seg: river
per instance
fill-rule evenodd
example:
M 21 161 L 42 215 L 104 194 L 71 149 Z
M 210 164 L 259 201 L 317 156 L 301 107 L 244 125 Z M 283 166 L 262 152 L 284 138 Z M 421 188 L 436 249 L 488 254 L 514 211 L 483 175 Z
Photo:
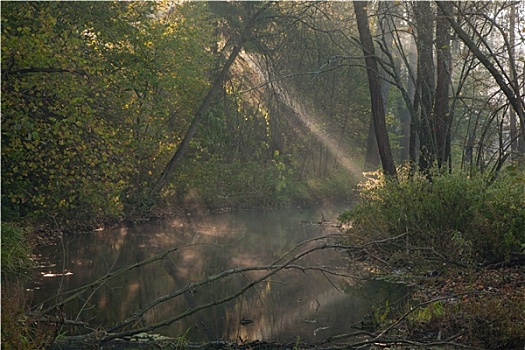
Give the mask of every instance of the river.
M 270 264 L 300 242 L 315 237 L 339 233 L 336 227 L 309 224 L 325 218 L 333 222 L 342 209 L 335 207 L 322 209 L 259 211 L 190 216 L 163 221 L 64 237 L 54 246 L 40 247 L 37 252 L 40 266 L 29 289 L 32 293 L 34 305 L 63 299 L 62 293 L 72 290 L 118 270 L 175 247 L 179 248 L 163 259 L 126 272 L 64 305 L 67 319 L 85 322 L 94 328 L 112 326 L 155 299 L 220 272 L 235 268 Z M 200 342 L 219 340 L 245 341 L 256 340 L 283 342 L 307 341 L 314 342 L 332 335 L 350 332 L 352 325 L 359 324 L 372 310 L 401 301 L 408 291 L 403 286 L 379 281 L 361 281 L 346 277 L 335 277 L 313 271 L 285 270 L 257 284 L 241 296 L 231 301 L 203 310 L 156 331 L 161 334 L 174 337 L 183 335 L 186 340 Z M 260 273 L 240 273 L 199 287 L 153 309 L 142 318 L 139 327 L 169 318 L 210 301 L 219 300 L 235 292 L 260 275 Z M 349 264 L 343 252 L 334 250 L 321 250 L 300 261 L 303 265 L 320 265 L 341 268 Z M 69 332 L 74 333 L 80 330 L 73 328 Z

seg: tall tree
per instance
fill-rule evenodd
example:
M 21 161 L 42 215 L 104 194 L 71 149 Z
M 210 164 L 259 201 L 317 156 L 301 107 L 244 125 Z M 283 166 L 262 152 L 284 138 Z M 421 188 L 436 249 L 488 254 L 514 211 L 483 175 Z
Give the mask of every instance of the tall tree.
M 387 2 L 380 2 L 378 5 L 378 15 L 377 30 L 381 35 L 382 48 L 383 56 L 385 56 L 384 52 L 392 52 L 393 36 L 393 28 L 391 22 L 393 3 Z M 380 159 L 378 147 L 376 139 L 374 124 L 372 118 L 370 118 L 369 130 L 367 140 L 367 150 L 365 158 L 365 170 L 370 170 L 377 169 L 377 167 L 380 163 Z M 379 65 L 379 74 L 381 78 L 381 91 L 385 112 L 387 109 L 390 84 L 386 82 L 387 75 L 383 65 Z M 381 57 L 381 59 L 386 61 L 386 57 Z
M 440 169 L 450 158 L 450 144 L 452 120 L 452 114 L 449 108 L 449 94 L 451 82 L 452 67 L 451 44 L 451 28 L 441 9 L 439 9 L 436 21 L 436 72 L 437 78 L 434 103 L 433 112 L 433 118 L 435 125 L 433 131 L 435 132 L 437 165 Z M 444 2 L 443 5 L 448 12 L 452 13 L 453 6 L 453 2 Z
M 379 152 L 384 173 L 394 178 L 397 177 L 397 173 L 392 154 L 386 124 L 385 111 L 379 76 L 379 70 L 373 42 L 368 22 L 367 8 L 368 2 L 364 1 L 354 1 L 354 6 L 358 27 L 360 39 L 363 49 L 367 71 L 371 101 L 372 117 L 373 118 Z
M 413 3 L 417 35 L 418 62 L 417 71 L 417 83 L 416 100 L 419 106 L 420 116 L 420 127 L 419 131 L 420 139 L 420 147 L 419 164 L 420 170 L 425 171 L 433 165 L 435 158 L 435 140 L 433 131 L 434 125 L 432 118 L 432 114 L 435 90 L 433 45 L 434 41 L 434 16 L 430 2 L 422 1 L 418 1 Z
M 252 37 L 254 28 L 261 16 L 272 3 L 268 2 L 256 10 L 246 21 L 243 25 L 245 27 L 241 29 L 240 35 L 230 52 L 227 59 L 214 78 L 210 88 L 201 104 L 197 110 L 185 135 L 172 158 L 169 161 L 158 179 L 155 183 L 153 189 L 154 193 L 159 193 L 166 185 L 170 177 L 182 160 L 188 149 L 191 141 L 195 134 L 198 126 L 202 119 L 205 113 L 209 108 L 213 99 L 222 86 L 227 76 L 229 69 L 237 58 L 243 47 Z M 252 6 L 244 4 L 248 9 Z
M 509 38 L 508 49 L 510 77 L 515 90 L 519 91 L 519 84 L 515 65 L 516 43 L 516 30 L 517 4 L 513 3 L 510 8 L 509 15 Z M 515 109 L 511 109 L 509 115 L 510 119 L 509 121 L 510 125 L 511 159 L 518 164 L 522 162 L 525 164 L 525 161 L 521 158 L 525 157 L 525 135 L 521 135 L 518 133 L 516 113 Z

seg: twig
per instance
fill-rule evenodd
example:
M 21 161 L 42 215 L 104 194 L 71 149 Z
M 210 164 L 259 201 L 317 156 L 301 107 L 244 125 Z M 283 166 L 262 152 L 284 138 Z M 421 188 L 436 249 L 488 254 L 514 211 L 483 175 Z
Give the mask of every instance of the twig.
M 380 339 L 384 335 L 389 331 L 398 325 L 411 314 L 420 308 L 427 305 L 440 301 L 456 298 L 464 295 L 475 294 L 486 294 L 486 292 L 474 291 L 469 291 L 446 296 L 438 297 L 428 301 L 419 304 L 412 308 L 404 314 L 395 322 L 381 332 L 375 339 L 376 340 Z

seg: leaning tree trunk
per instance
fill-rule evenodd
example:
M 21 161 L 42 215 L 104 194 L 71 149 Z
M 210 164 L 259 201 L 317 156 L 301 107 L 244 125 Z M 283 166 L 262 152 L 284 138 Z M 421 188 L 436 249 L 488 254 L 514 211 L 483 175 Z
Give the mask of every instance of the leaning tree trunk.
M 368 77 L 372 111 L 372 115 L 382 167 L 385 174 L 395 178 L 397 177 L 397 173 L 390 146 L 385 117 L 385 112 L 379 77 L 378 65 L 368 21 L 366 9 L 368 2 L 360 1 L 355 1 L 354 4 L 360 39 L 364 54 Z
M 269 2 L 259 10 L 255 14 L 248 22 L 241 36 L 240 42 L 234 46 L 227 60 L 217 76 L 200 106 L 197 111 L 182 141 L 174 155 L 167 164 L 153 188 L 153 193 L 159 193 L 168 182 L 168 180 L 182 160 L 185 154 L 201 120 L 211 104 L 212 100 L 223 84 L 230 68 L 235 61 L 243 47 L 250 37 L 251 31 L 259 16 L 272 4 Z
M 202 103 L 196 113 L 183 139 L 174 155 L 167 164 L 165 168 L 156 182 L 153 189 L 154 193 L 159 193 L 167 183 L 171 175 L 182 160 L 187 150 L 192 139 L 196 132 L 197 128 L 205 113 L 208 109 L 215 95 L 222 85 L 231 66 L 240 52 L 242 45 L 238 45 L 233 48 L 228 59 L 222 69 L 220 73 L 215 80 Z

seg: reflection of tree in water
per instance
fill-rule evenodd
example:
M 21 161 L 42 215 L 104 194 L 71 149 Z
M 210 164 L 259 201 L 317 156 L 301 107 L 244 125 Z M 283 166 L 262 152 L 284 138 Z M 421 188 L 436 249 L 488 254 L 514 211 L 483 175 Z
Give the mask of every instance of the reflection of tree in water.
M 103 276 L 174 247 L 179 248 L 161 260 L 127 271 L 67 304 L 67 318 L 83 320 L 94 327 L 113 325 L 161 296 L 183 289 L 195 282 L 204 281 L 210 276 L 235 267 L 259 266 L 271 263 L 290 249 L 297 242 L 329 233 L 326 229 L 312 225 L 301 225 L 301 221 L 308 218 L 298 212 L 283 213 L 245 213 L 176 220 L 169 222 L 134 227 L 123 230 L 111 230 L 65 241 L 65 267 L 74 274 L 64 279 L 62 291 L 72 290 Z M 317 339 L 328 335 L 346 332 L 352 323 L 359 322 L 377 300 L 374 293 L 388 296 L 390 292 L 381 285 L 371 287 L 361 286 L 354 292 L 354 281 L 343 278 L 328 277 L 313 271 L 285 270 L 256 285 L 234 300 L 198 312 L 159 330 L 163 334 L 174 336 L 186 334 L 188 339 L 194 341 L 225 339 L 258 339 L 294 341 L 298 335 L 303 339 Z M 169 319 L 188 310 L 234 294 L 266 271 L 239 273 L 209 284 L 201 285 L 147 311 L 134 325 L 138 327 Z M 343 266 L 347 263 L 336 250 L 324 250 L 312 253 L 297 263 L 311 266 L 326 265 Z M 36 291 L 36 303 L 51 295 L 54 302 L 59 279 L 46 279 L 41 291 Z M 55 252 L 47 252 L 61 258 L 62 247 L 55 247 Z M 57 262 L 56 270 L 61 269 L 61 262 Z M 242 325 L 242 319 L 252 322 Z

